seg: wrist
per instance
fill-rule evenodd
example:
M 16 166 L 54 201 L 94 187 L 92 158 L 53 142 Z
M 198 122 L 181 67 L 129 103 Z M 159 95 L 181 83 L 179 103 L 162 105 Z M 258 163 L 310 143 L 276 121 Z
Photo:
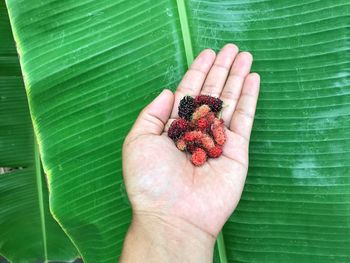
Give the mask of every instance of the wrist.
M 213 258 L 213 252 L 215 241 L 215 237 L 193 225 L 185 220 L 169 216 L 146 213 L 134 213 L 132 223 L 129 229 L 124 246 L 123 253 L 123 259 L 128 250 L 128 243 L 134 244 L 129 248 L 133 250 L 132 254 L 133 258 L 121 262 L 212 262 Z M 136 251 L 140 252 L 139 256 L 135 254 L 135 244 L 137 247 Z

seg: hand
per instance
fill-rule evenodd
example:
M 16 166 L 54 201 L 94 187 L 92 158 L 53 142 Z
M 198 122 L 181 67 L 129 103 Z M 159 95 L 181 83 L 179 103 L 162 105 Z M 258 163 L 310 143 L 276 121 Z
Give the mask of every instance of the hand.
M 152 236 L 159 232 L 165 232 L 168 240 L 176 232 L 174 239 L 178 241 L 182 239 L 183 234 L 189 242 L 193 243 L 200 242 L 212 246 L 222 227 L 237 205 L 243 189 L 248 167 L 248 145 L 259 91 L 260 79 L 258 74 L 250 72 L 252 61 L 252 55 L 247 52 L 238 53 L 238 48 L 232 44 L 227 44 L 216 56 L 215 52 L 209 49 L 203 50 L 194 61 L 177 88 L 175 94 L 168 90 L 164 90 L 157 98 L 142 111 L 124 142 L 123 151 L 123 165 L 124 177 L 129 198 L 131 202 L 133 211 L 133 222 L 129 232 L 136 232 L 140 229 Z M 199 94 L 208 94 L 222 99 L 224 103 L 222 117 L 225 122 L 227 140 L 223 148 L 223 153 L 218 159 L 209 159 L 204 165 L 197 167 L 191 163 L 189 154 L 179 151 L 172 140 L 167 135 L 167 129 L 172 121 L 178 117 L 177 113 L 180 100 L 186 95 L 195 96 Z

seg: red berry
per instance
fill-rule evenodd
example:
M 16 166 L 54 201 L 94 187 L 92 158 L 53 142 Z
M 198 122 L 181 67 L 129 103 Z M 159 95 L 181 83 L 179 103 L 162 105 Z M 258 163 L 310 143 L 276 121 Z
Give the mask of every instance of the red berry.
M 223 120 L 221 118 L 220 120 L 216 118 L 215 120 L 214 118 L 214 123 L 212 124 L 211 129 L 215 141 L 218 145 L 222 145 L 225 143 L 226 139 L 224 124 Z
M 194 142 L 201 139 L 203 134 L 201 131 L 189 131 L 184 134 L 183 139 L 187 142 Z
M 204 104 L 208 105 L 213 112 L 216 113 L 220 112 L 222 108 L 223 102 L 221 99 L 217 98 L 207 95 L 200 95 L 195 98 L 195 103 L 199 106 Z
M 196 166 L 200 166 L 200 165 L 204 164 L 207 159 L 207 155 L 205 151 L 204 150 L 200 148 L 196 148 L 192 155 L 191 159 L 192 163 Z
M 176 140 L 180 138 L 184 132 L 185 133 L 188 129 L 188 123 L 186 120 L 182 119 L 175 119 L 171 124 L 168 131 L 168 135 L 172 140 Z
M 199 119 L 198 118 L 196 125 L 197 123 L 197 127 L 201 130 L 205 130 L 209 127 L 209 123 L 207 119 L 203 117 Z
M 207 151 L 209 157 L 214 158 L 218 158 L 222 153 L 222 147 L 218 145 L 215 146 Z
M 186 148 L 186 143 L 184 139 L 180 138 L 176 143 L 177 148 L 182 151 L 184 151 Z
M 207 105 L 203 105 L 201 106 L 195 110 L 195 111 L 192 116 L 192 121 L 194 121 L 198 120 L 198 119 L 206 116 L 210 111 L 210 107 Z
M 215 118 L 216 118 L 215 114 L 212 112 L 211 112 L 207 114 L 206 118 L 208 122 L 209 127 L 212 123 L 213 123 Z
M 204 149 L 208 150 L 214 147 L 215 145 L 214 141 L 211 136 L 210 136 L 207 134 L 203 134 L 201 139 L 201 143 L 202 143 Z
M 181 129 L 186 130 L 188 126 L 188 122 L 186 120 L 182 119 L 178 119 L 176 120 L 177 126 Z

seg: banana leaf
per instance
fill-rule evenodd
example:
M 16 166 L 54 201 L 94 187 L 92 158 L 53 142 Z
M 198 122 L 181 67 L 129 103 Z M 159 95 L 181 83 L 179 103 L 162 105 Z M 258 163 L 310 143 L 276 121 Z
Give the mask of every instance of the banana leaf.
M 232 262 L 350 262 L 350 120 L 349 21 L 350 1 L 228 1 L 220 3 L 213 1 L 188 1 L 188 18 L 195 53 L 208 46 L 218 49 L 224 42 L 233 41 L 243 50 L 251 50 L 254 56 L 253 70 L 260 73 L 262 81 L 261 88 L 250 148 L 250 166 L 244 192 L 238 208 L 223 229 L 227 259 Z
M 208 1 L 183 0 L 139 1 L 83 0 L 79 1 L 35 0 L 28 1 L 6 0 L 23 72 L 33 124 L 49 186 L 51 211 L 74 242 L 86 263 L 97 262 L 116 262 L 131 217 L 131 213 L 122 179 L 121 146 L 125 136 L 140 110 L 164 87 L 174 89 L 194 56 L 202 49 L 209 47 L 218 50 L 227 42 L 234 42 L 243 50 L 249 50 L 255 57 L 253 70 L 262 76 L 261 91 L 250 148 L 250 167 L 246 186 L 239 206 L 225 226 L 219 244 L 220 262 L 350 262 L 350 175 L 349 164 L 350 128 L 349 29 L 348 16 L 350 5 L 347 0 L 319 1 L 258 1 L 254 0 Z
M 0 128 L 0 165 L 7 173 L 0 173 L 0 253 L 13 263 L 20 262 L 43 262 L 47 260 L 65 261 L 72 260 L 79 255 L 69 239 L 51 215 L 49 211 L 48 195 L 46 183 L 36 151 L 32 126 L 19 63 L 4 2 L 0 1 L 0 8 Z

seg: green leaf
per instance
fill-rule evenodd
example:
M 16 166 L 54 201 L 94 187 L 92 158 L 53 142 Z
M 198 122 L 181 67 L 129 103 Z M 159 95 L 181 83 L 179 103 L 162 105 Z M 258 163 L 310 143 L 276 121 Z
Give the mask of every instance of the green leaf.
M 8 1 L 8 8 L 21 61 L 34 127 L 38 140 L 44 169 L 48 176 L 51 211 L 68 232 L 77 246 L 85 262 L 116 262 L 121 250 L 123 239 L 131 218 L 131 211 L 125 192 L 121 170 L 121 147 L 124 138 L 140 109 L 166 86 L 174 87 L 184 72 L 186 58 L 182 50 L 181 31 L 176 30 L 179 26 L 175 5 L 169 1 L 155 2 L 150 6 L 148 2 L 133 3 L 109 1 Z
M 223 1 L 188 1 L 187 10 L 192 10 L 188 15 L 189 23 L 195 53 L 208 46 L 217 49 L 227 42 L 231 41 L 237 43 L 241 50 L 251 51 L 254 56 L 253 70 L 261 75 L 262 84 L 250 147 L 250 166 L 244 192 L 238 208 L 223 229 L 223 233 L 228 261 L 233 262 L 350 262 L 350 256 L 350 136 L 349 19 L 350 5 L 349 1 Z
M 32 116 L 45 170 L 49 177 L 51 210 L 73 239 L 86 262 L 116 262 L 130 218 L 130 210 L 122 181 L 121 148 L 124 137 L 139 111 L 165 86 L 174 89 L 191 60 L 201 49 L 209 47 L 219 50 L 226 42 L 234 42 L 243 50 L 250 50 L 255 57 L 254 68 L 262 77 L 261 91 L 250 151 L 250 168 L 244 194 L 236 212 L 225 226 L 218 252 L 223 263 L 227 254 L 227 262 L 345 262 L 350 260 L 350 194 L 349 148 L 350 144 L 349 91 L 349 39 L 347 14 L 350 10 L 346 0 L 322 1 L 255 1 L 251 0 L 221 1 L 168 0 L 154 1 L 53 1 L 28 1 L 8 0 L 8 6 L 22 66 Z
M 18 59 L 4 2 L 0 1 L 0 8 L 0 95 L 0 167 L 5 167 L 14 170 L 0 175 L 0 253 L 12 262 L 41 262 L 45 260 L 71 260 L 77 257 L 77 253 L 71 242 L 51 216 L 49 211 L 47 186 L 41 168 L 37 153 L 35 153 L 34 138 L 29 112 Z

